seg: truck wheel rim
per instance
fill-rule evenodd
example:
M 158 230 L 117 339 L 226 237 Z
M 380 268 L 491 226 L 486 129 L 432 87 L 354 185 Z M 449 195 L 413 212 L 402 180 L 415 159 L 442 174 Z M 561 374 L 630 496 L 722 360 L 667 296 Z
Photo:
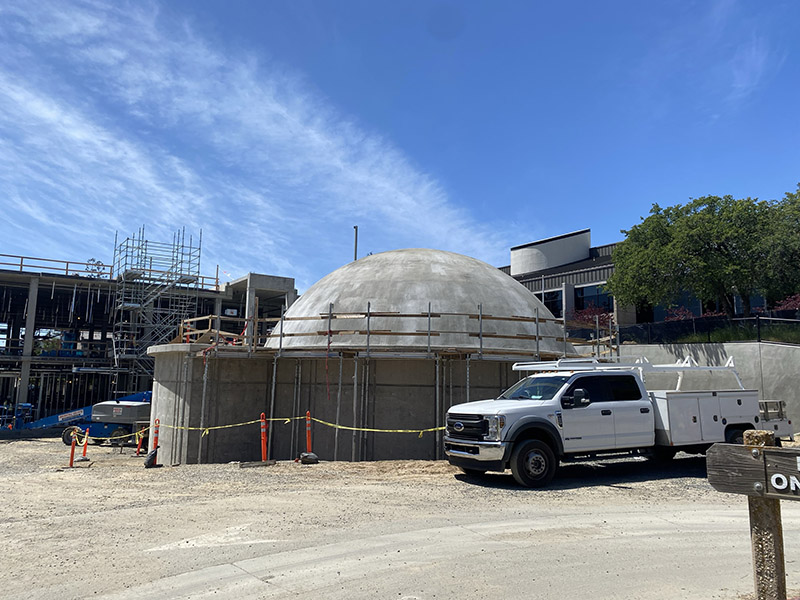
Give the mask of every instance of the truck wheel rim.
M 531 451 L 526 455 L 525 466 L 527 472 L 532 476 L 537 477 L 543 475 L 547 468 L 547 460 L 541 452 L 537 451 Z

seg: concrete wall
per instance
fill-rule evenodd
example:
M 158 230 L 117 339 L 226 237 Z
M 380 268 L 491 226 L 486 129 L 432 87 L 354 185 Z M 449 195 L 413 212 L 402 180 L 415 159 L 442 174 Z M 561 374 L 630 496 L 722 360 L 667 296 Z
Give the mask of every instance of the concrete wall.
M 268 353 L 256 353 L 248 357 L 209 357 L 206 387 L 205 427 L 239 423 L 257 419 L 262 411 L 270 415 L 273 367 L 276 371 L 273 417 L 280 420 L 269 423 L 270 457 L 281 460 L 292 459 L 305 449 L 305 420 L 295 420 L 285 423 L 282 418 L 302 416 L 309 409 L 313 417 L 332 423 L 338 422 L 342 425 L 376 429 L 425 429 L 440 426 L 449 407 L 467 400 L 467 361 L 462 358 L 440 358 L 438 366 L 438 414 L 437 409 L 437 361 L 433 359 L 358 359 L 357 385 L 354 391 L 355 358 L 349 356 L 326 359 L 283 356 L 276 361 Z M 154 354 L 156 362 L 152 418 L 161 420 L 159 461 L 164 464 L 261 460 L 259 424 L 215 430 L 201 440 L 200 433 L 167 427 L 199 427 L 203 393 L 204 364 L 196 349 L 186 345 L 161 346 Z M 426 459 L 443 458 L 441 434 L 429 432 L 420 437 L 412 433 L 354 432 L 334 428 L 314 422 L 312 426 L 313 450 L 324 460 L 353 460 Z M 493 397 L 519 379 L 521 374 L 512 371 L 512 362 L 473 360 L 469 361 L 469 399 L 473 401 Z
M 800 399 L 796 393 L 800 386 L 800 346 L 766 342 L 739 342 L 737 343 L 705 344 L 636 345 L 621 345 L 620 355 L 634 357 L 645 356 L 653 363 L 671 363 L 690 355 L 701 365 L 722 365 L 729 356 L 733 356 L 736 368 L 746 388 L 759 390 L 761 400 L 786 400 L 788 417 L 794 422 L 800 423 Z M 735 379 L 729 376 L 720 377 L 709 373 L 687 375 L 682 385 L 683 389 L 710 389 L 721 385 L 736 387 Z M 647 386 L 654 389 L 658 387 L 668 388 L 673 387 L 676 381 L 674 377 L 650 375 Z
M 425 429 L 442 425 L 447 408 L 467 400 L 467 361 L 461 357 L 440 357 L 438 368 L 439 410 L 437 414 L 436 359 L 358 359 L 357 388 L 353 385 L 356 362 L 352 356 L 325 358 L 282 357 L 276 363 L 268 352 L 235 357 L 209 356 L 206 386 L 205 427 L 239 423 L 258 419 L 262 411 L 269 416 L 273 373 L 276 369 L 274 418 L 303 416 L 308 409 L 314 417 L 334 424 L 337 420 L 341 425 L 380 429 Z M 205 365 L 198 345 L 176 344 L 157 347 L 152 418 L 161 420 L 159 461 L 165 464 L 261 460 L 259 424 L 215 430 L 201 439 L 200 433 L 171 427 L 200 427 Z M 773 343 L 731 343 L 727 344 L 625 345 L 620 349 L 623 356 L 646 356 L 652 363 L 671 363 L 690 355 L 701 364 L 721 365 L 731 355 L 746 388 L 759 390 L 763 400 L 786 400 L 788 416 L 800 424 L 800 402 L 794 392 L 800 385 L 800 347 Z M 417 434 L 339 431 L 319 423 L 312 423 L 313 450 L 324 460 L 442 459 L 441 437 L 434 433 Z M 518 380 L 521 374 L 511 370 L 512 362 L 488 361 L 469 360 L 469 401 L 492 398 Z M 270 423 L 271 457 L 282 460 L 292 459 L 305 449 L 305 420 L 292 420 L 287 424 L 281 420 Z M 685 376 L 683 389 L 737 388 L 736 379 L 728 374 L 693 373 Z M 651 374 L 646 380 L 650 389 L 667 389 L 675 387 L 676 376 Z

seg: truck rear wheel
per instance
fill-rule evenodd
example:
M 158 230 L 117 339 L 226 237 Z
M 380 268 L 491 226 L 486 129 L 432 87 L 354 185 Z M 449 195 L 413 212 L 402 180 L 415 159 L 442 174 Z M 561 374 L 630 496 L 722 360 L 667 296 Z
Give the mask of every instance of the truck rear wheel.
M 538 488 L 546 486 L 554 477 L 557 466 L 557 461 L 554 453 L 548 444 L 540 440 L 525 440 L 516 444 L 511 456 L 510 467 L 515 480 L 524 487 Z
M 725 438 L 727 443 L 732 444 L 742 445 L 744 442 L 743 438 L 744 430 L 740 429 L 730 429 L 726 434 Z
M 653 448 L 649 458 L 654 461 L 659 462 L 666 462 L 670 461 L 674 458 L 677 453 L 676 449 L 669 447 L 657 446 Z

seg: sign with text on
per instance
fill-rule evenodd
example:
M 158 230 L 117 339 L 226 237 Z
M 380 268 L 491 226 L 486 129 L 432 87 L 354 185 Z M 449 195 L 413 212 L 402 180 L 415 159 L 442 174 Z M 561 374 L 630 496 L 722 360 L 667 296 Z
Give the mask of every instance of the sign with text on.
M 766 446 L 748 446 L 728 444 L 715 444 L 707 451 L 707 470 L 709 483 L 718 491 L 785 500 L 800 500 L 800 449 L 779 448 Z

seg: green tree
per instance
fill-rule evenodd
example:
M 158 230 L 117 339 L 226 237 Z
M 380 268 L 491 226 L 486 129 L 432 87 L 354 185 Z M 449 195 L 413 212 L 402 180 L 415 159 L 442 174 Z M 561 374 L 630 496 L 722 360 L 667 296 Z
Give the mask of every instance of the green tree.
M 772 305 L 800 290 L 800 271 L 797 267 L 800 262 L 800 184 L 796 191 L 792 193 L 786 193 L 782 201 L 774 205 L 775 216 L 772 220 L 772 232 L 769 238 L 767 251 L 769 256 L 766 277 L 769 283 L 766 287 L 765 292 L 768 302 Z
M 624 233 L 627 237 L 614 250 L 615 273 L 610 277 L 607 287 L 620 303 L 630 305 L 655 304 L 670 305 L 688 290 L 703 301 L 718 301 L 730 318 L 734 313 L 733 297 L 736 293 L 742 298 L 745 315 L 750 314 L 750 295 L 764 293 L 773 285 L 772 225 L 776 215 L 775 204 L 749 198 L 736 200 L 731 196 L 705 196 L 681 205 L 665 208 L 653 204 L 650 215 Z

